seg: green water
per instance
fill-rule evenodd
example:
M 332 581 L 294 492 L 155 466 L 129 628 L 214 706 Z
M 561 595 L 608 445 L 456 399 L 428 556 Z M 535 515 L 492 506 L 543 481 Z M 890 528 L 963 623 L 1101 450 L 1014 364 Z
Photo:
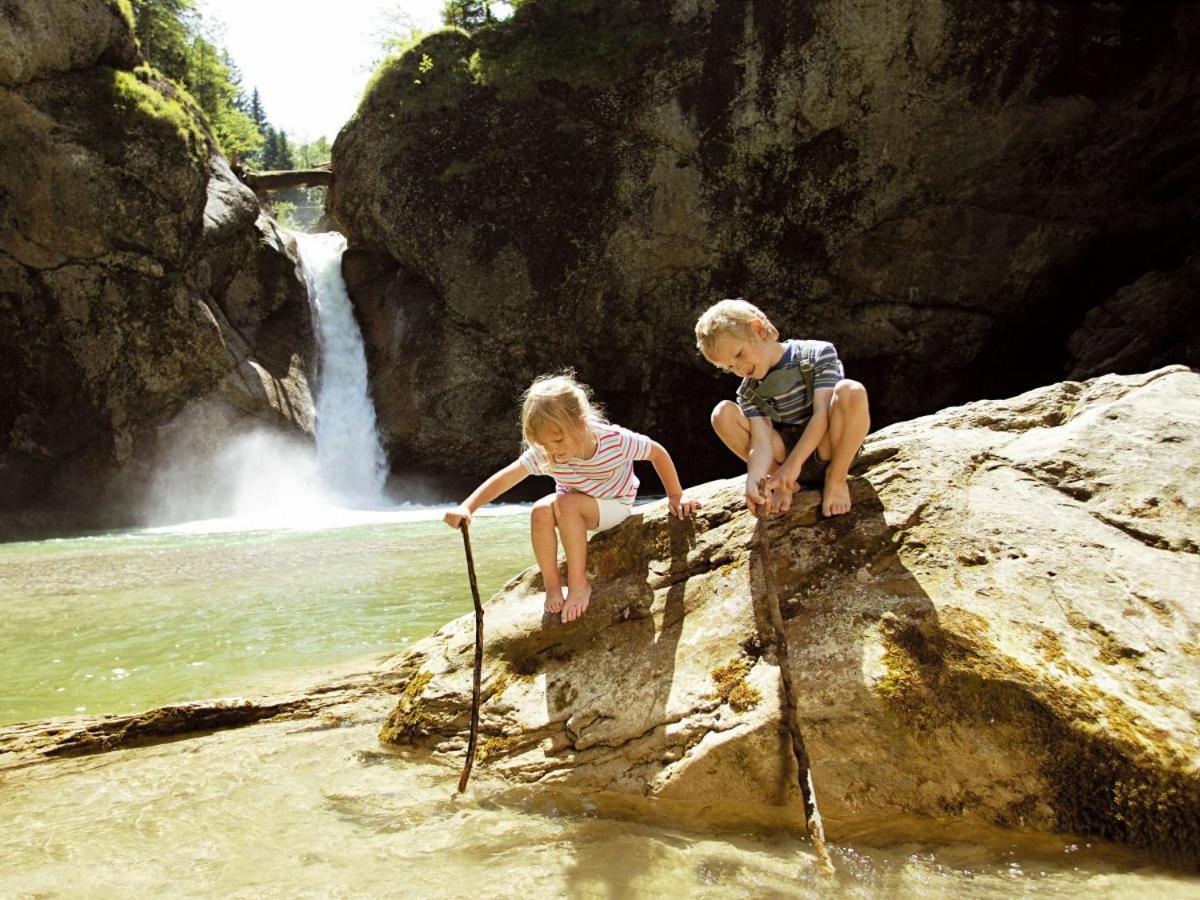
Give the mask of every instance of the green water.
M 302 532 L 281 531 L 215 534 L 131 533 L 32 543 L 0 544 L 0 724 L 64 715 L 130 712 L 181 701 L 262 693 L 296 682 L 297 675 L 357 658 L 392 654 L 471 608 L 460 535 L 433 518 Z M 485 598 L 532 561 L 526 515 L 516 512 L 477 518 L 472 533 L 481 592 Z

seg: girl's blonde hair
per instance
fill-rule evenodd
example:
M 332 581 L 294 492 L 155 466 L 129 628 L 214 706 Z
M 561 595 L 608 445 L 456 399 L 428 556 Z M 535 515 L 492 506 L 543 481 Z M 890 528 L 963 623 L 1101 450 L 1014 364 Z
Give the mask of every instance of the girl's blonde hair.
M 708 308 L 700 317 L 695 328 L 697 346 L 706 359 L 712 360 L 711 354 L 715 351 L 717 342 L 723 337 L 731 334 L 743 338 L 753 337 L 752 324 L 756 320 L 763 324 L 766 334 L 770 340 L 778 340 L 779 332 L 764 313 L 754 305 L 740 298 L 723 300 Z
M 607 424 L 602 408 L 592 398 L 590 388 L 577 380 L 573 370 L 568 369 L 558 374 L 538 376 L 524 393 L 521 412 L 521 422 L 523 439 L 525 448 L 537 443 L 537 435 L 544 434 L 546 427 L 552 425 L 566 432 L 579 430 L 581 419 L 589 424 Z

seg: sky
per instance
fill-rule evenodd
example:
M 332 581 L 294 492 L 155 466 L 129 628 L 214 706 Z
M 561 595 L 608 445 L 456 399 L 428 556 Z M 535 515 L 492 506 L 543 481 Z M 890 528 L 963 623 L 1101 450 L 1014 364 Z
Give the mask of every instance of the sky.
M 357 106 L 369 76 L 369 63 L 380 55 L 379 40 L 387 12 L 404 12 L 411 16 L 416 27 L 427 31 L 441 27 L 440 13 L 443 0 L 251 0 L 200 0 L 199 5 L 205 24 L 218 27 L 218 42 L 227 49 L 242 72 L 242 85 L 248 95 L 257 86 L 269 122 L 303 143 L 324 135 L 331 142 Z

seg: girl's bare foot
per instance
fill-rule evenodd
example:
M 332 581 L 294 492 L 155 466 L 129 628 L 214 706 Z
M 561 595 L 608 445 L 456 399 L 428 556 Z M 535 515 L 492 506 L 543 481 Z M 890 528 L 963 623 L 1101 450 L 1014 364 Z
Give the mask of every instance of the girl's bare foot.
M 562 609 L 561 622 L 568 623 L 582 616 L 588 605 L 592 589 L 590 584 L 585 582 L 582 586 L 569 588 L 566 602 Z
M 557 614 L 563 609 L 564 603 L 564 599 L 561 586 L 546 589 L 546 598 L 544 606 L 545 611 L 552 614 Z
M 827 517 L 845 514 L 851 510 L 851 498 L 846 478 L 832 479 L 827 477 L 825 481 L 822 500 L 822 512 Z

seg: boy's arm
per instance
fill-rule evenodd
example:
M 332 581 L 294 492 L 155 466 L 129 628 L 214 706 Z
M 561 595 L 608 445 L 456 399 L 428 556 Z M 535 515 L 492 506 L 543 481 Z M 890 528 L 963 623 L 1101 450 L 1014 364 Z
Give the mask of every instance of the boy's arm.
M 655 441 L 650 441 L 651 449 L 649 458 L 666 490 L 670 513 L 680 519 L 685 519 L 702 504 L 698 501 L 685 498 L 683 489 L 679 480 L 675 466 L 669 454 L 663 446 Z
M 748 418 L 750 430 L 750 448 L 747 466 L 747 481 L 745 491 L 746 503 L 751 513 L 757 515 L 759 505 L 768 502 L 767 498 L 762 496 L 758 488 L 760 481 L 766 477 L 773 461 L 773 426 L 768 418 L 755 416 Z
M 444 520 L 451 528 L 458 528 L 464 522 L 469 524 L 475 511 L 503 494 L 522 481 L 530 474 L 519 459 L 493 474 L 475 489 L 464 502 L 444 515 Z
M 773 477 L 773 481 L 781 487 L 779 509 L 786 512 L 790 507 L 792 494 L 799 488 L 796 482 L 806 460 L 815 451 L 828 430 L 828 411 L 833 393 L 833 389 L 823 388 L 814 390 L 813 414 L 792 451 Z

